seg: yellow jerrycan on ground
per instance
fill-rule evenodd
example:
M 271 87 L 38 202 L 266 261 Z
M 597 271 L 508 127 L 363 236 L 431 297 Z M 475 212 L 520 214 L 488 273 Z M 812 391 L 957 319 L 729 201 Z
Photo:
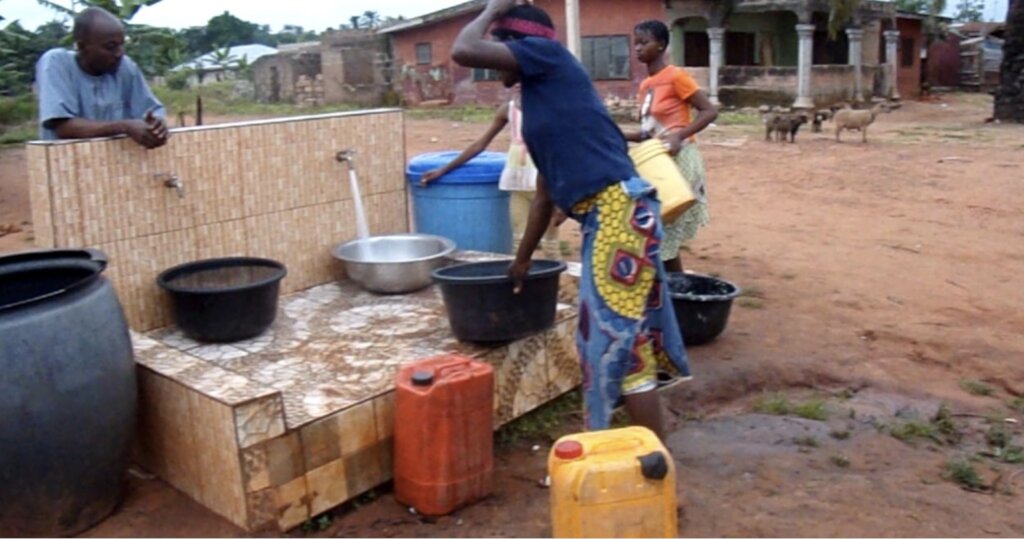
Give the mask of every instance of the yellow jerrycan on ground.
M 642 426 L 590 432 L 565 436 L 559 439 L 550 451 L 548 463 L 551 485 L 551 511 L 553 534 L 555 538 L 584 537 L 676 537 L 678 533 L 675 467 L 671 456 L 654 433 Z
M 663 222 L 672 222 L 695 203 L 696 199 L 688 181 L 682 174 L 660 139 L 653 138 L 630 148 L 629 155 L 635 166 L 640 177 L 652 184 L 657 190 L 659 199 L 662 205 L 661 214 Z

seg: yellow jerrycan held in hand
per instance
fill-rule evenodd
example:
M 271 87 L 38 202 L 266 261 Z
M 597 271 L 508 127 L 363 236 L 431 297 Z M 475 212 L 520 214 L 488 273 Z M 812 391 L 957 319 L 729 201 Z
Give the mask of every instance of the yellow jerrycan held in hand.
M 661 214 L 663 222 L 672 222 L 695 203 L 696 199 L 688 181 L 683 175 L 666 149 L 662 140 L 653 138 L 630 148 L 629 155 L 635 166 L 640 177 L 647 181 L 657 189 L 659 199 L 661 203 Z
M 671 456 L 654 433 L 645 427 L 629 427 L 620 429 L 597 431 L 564 436 L 555 443 L 549 455 L 548 464 L 550 479 L 553 538 L 581 537 L 676 537 L 678 533 L 676 479 L 674 464 Z

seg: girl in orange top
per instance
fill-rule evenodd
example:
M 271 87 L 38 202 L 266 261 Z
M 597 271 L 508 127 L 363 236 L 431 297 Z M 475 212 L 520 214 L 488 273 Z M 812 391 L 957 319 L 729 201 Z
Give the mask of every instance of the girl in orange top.
M 696 145 L 695 135 L 704 129 L 717 118 L 718 111 L 694 80 L 684 69 L 670 64 L 666 59 L 670 36 L 667 26 L 658 20 L 641 22 L 634 29 L 635 51 L 639 60 L 647 65 L 649 75 L 640 85 L 637 102 L 641 104 L 641 131 L 626 134 L 626 139 L 637 143 L 656 136 L 664 141 L 666 148 L 675 159 L 683 175 L 688 181 L 698 202 L 673 222 L 665 224 L 665 232 L 660 255 L 668 272 L 683 272 L 679 251 L 683 243 L 694 238 L 698 229 L 709 224 L 704 162 Z M 691 108 L 696 110 L 696 118 L 691 118 Z

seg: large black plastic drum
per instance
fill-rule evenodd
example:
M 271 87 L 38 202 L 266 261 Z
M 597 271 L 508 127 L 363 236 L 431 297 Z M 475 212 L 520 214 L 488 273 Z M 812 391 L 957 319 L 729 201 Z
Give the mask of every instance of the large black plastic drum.
M 101 274 L 107 265 L 104 254 L 90 250 L 50 250 L 0 256 L 0 536 L 68 536 L 87 529 L 109 515 L 122 498 L 124 474 L 135 420 L 137 392 L 131 342 L 121 306 L 110 283 Z

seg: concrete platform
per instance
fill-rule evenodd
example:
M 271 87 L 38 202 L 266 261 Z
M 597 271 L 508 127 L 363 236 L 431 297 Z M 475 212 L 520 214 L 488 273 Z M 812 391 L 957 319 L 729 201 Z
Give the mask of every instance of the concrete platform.
M 271 528 L 285 531 L 392 478 L 394 378 L 401 365 L 434 355 L 457 352 L 491 363 L 496 369 L 494 423 L 496 428 L 579 385 L 580 374 L 575 351 L 575 277 L 563 275 L 555 327 L 546 332 L 500 346 L 488 347 L 458 342 L 451 333 L 439 290 L 435 287 L 407 295 L 383 296 L 366 293 L 350 282 L 325 284 L 281 298 L 278 317 L 270 330 L 258 338 L 226 345 L 203 345 L 185 337 L 172 327 L 133 336 L 139 368 L 140 422 L 134 456 L 145 467 L 207 507 L 249 531 Z M 494 259 L 494 255 L 462 253 L 459 260 Z

